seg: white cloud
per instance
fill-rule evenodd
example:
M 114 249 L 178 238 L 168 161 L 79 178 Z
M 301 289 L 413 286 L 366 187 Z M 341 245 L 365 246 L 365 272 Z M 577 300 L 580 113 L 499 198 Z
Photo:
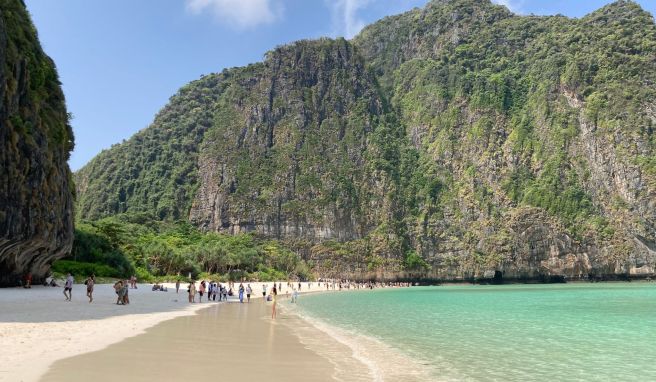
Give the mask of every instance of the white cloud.
M 365 25 L 365 21 L 358 17 L 357 12 L 371 2 L 371 0 L 326 0 L 327 4 L 331 7 L 332 16 L 333 32 L 336 35 L 351 38 L 357 34 Z
M 506 6 L 509 10 L 515 13 L 522 13 L 523 2 L 525 1 L 521 0 L 492 0 L 492 2 L 497 4 Z
M 199 14 L 207 10 L 213 13 L 221 21 L 225 22 L 232 27 L 239 29 L 246 29 L 255 27 L 262 24 L 270 24 L 276 21 L 282 17 L 282 6 L 274 0 L 186 0 L 186 6 L 188 11 L 195 14 Z

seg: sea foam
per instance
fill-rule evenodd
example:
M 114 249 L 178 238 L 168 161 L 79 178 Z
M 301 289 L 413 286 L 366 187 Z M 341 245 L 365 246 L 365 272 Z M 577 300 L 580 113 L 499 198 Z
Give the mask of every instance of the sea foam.
M 296 323 L 292 324 L 294 332 L 306 347 L 329 360 L 335 367 L 334 379 L 338 381 L 373 381 L 377 382 L 392 381 L 405 381 L 409 382 L 418 381 L 450 381 L 451 379 L 441 378 L 435 368 L 409 356 L 373 337 L 347 329 L 335 326 L 307 312 L 295 305 L 286 304 L 284 308 L 286 313 L 298 316 L 302 323 Z M 317 336 L 317 330 L 322 334 Z

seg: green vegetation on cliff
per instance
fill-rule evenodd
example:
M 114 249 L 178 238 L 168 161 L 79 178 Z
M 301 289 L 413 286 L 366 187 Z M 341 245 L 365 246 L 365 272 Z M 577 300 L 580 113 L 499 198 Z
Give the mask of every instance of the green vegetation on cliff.
M 146 214 L 120 214 L 92 222 L 81 222 L 77 224 L 73 249 L 70 256 L 55 263 L 53 271 L 61 273 L 70 272 L 77 276 L 84 276 L 94 273 L 98 276 L 109 277 L 129 277 L 135 273 L 141 281 L 152 281 L 159 279 L 187 278 L 190 273 L 194 277 L 211 275 L 221 280 L 238 280 L 243 277 L 265 281 L 287 279 L 310 279 L 307 265 L 298 254 L 286 249 L 279 241 L 256 238 L 249 234 L 229 235 L 214 233 L 202 233 L 185 221 L 169 222 L 158 221 Z
M 491 270 L 502 270 L 508 277 L 529 278 L 547 274 L 642 274 L 656 270 L 656 172 L 655 167 L 656 25 L 652 16 L 630 1 L 620 0 L 582 18 L 516 16 L 503 7 L 479 0 L 434 0 L 422 8 L 384 19 L 365 28 L 353 41 L 324 39 L 293 43 L 268 52 L 263 62 L 206 76 L 184 87 L 158 115 L 152 126 L 97 156 L 76 175 L 79 199 L 78 218 L 94 220 L 122 213 L 152 213 L 161 221 L 187 220 L 203 231 L 241 234 L 248 232 L 278 240 L 303 257 L 317 274 L 379 274 L 383 272 L 419 272 L 441 278 L 479 277 Z
M 36 280 L 44 276 L 53 260 L 62 257 L 70 250 L 73 239 L 73 181 L 67 162 L 74 140 L 63 95 L 54 63 L 43 51 L 38 40 L 37 34 L 22 0 L 1 0 L 0 5 L 0 285 L 16 285 L 18 279 L 31 272 Z

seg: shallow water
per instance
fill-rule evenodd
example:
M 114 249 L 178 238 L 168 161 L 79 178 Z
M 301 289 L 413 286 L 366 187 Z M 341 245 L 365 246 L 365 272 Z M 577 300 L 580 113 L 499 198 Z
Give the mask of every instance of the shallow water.
M 333 358 L 357 358 L 370 367 L 372 379 L 379 380 L 550 381 L 656 381 L 656 283 L 605 283 L 591 284 L 421 287 L 345 292 L 301 297 L 295 311 L 318 322 L 320 328 L 351 348 L 351 354 L 332 354 Z M 305 344 L 312 347 L 311 338 L 306 338 Z

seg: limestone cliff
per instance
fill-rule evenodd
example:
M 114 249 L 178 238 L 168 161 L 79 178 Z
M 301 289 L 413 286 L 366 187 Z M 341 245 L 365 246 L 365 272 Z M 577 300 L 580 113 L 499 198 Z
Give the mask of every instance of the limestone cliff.
M 224 230 L 232 233 L 254 231 L 271 237 L 298 237 L 317 241 L 331 238 L 352 240 L 365 235 L 377 225 L 375 216 L 385 211 L 384 201 L 375 197 L 375 191 L 367 186 L 374 175 L 367 167 L 377 146 L 369 141 L 383 122 L 384 102 L 377 89 L 374 77 L 365 69 L 364 61 L 346 40 L 304 41 L 269 53 L 264 63 L 234 72 L 232 89 L 221 96 L 215 108 L 217 126 L 206 134 L 199 160 L 200 185 L 190 212 L 191 222 L 207 230 Z M 375 213 L 362 214 L 364 208 L 373 208 Z
M 73 139 L 63 96 L 53 61 L 41 50 L 36 33 L 22 1 L 18 0 L 1 0 L 0 5 L 0 285 L 16 285 L 21 276 L 31 271 L 36 281 L 47 272 L 52 261 L 65 255 L 71 249 L 73 238 L 73 184 L 67 161 L 73 146 Z
M 520 279 L 593 276 L 625 277 L 652 274 L 656 268 L 656 105 L 656 25 L 652 16 L 630 1 L 620 0 L 582 18 L 515 16 L 504 7 L 477 0 L 434 0 L 422 8 L 373 23 L 351 41 L 326 39 L 299 42 L 271 50 L 263 62 L 208 75 L 182 89 L 160 113 L 151 127 L 100 155 L 79 172 L 80 218 L 94 219 L 119 213 L 154 212 L 159 219 L 188 219 L 203 230 L 233 233 L 252 232 L 282 240 L 305 256 L 320 273 L 337 275 L 410 274 L 443 279 L 471 279 L 502 273 L 506 277 Z

